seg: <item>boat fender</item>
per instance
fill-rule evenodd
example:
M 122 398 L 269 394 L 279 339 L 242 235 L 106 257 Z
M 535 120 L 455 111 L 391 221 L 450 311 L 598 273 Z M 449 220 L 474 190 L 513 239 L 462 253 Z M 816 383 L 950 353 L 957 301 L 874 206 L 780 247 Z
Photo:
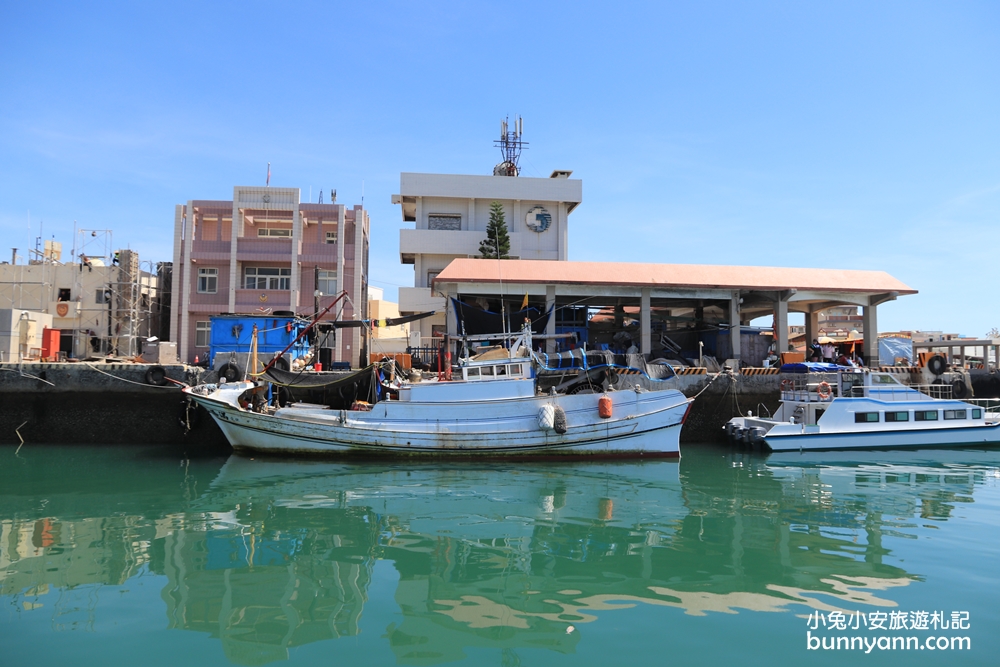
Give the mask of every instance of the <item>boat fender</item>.
M 962 379 L 957 379 L 952 382 L 952 393 L 953 397 L 960 399 L 966 398 L 969 394 L 968 386 L 966 384 Z
M 567 423 L 565 411 L 559 406 L 555 406 L 554 411 L 553 429 L 558 434 L 565 434 L 567 430 Z
M 168 382 L 165 369 L 160 366 L 152 366 L 146 371 L 145 378 L 145 382 L 148 384 L 158 386 L 165 386 Z
M 554 428 L 555 411 L 553 406 L 549 405 L 544 405 L 539 410 L 537 420 L 538 418 L 538 425 L 541 430 L 553 430 Z
M 940 375 L 944 373 L 947 367 L 947 363 L 944 357 L 939 354 L 935 354 L 927 360 L 926 365 L 932 374 L 936 375 Z
M 613 409 L 612 402 L 609 396 L 604 395 L 598 400 L 598 409 L 599 417 L 603 419 L 611 418 Z
M 818 385 L 817 389 L 817 393 L 818 397 L 822 400 L 826 400 L 830 398 L 832 391 L 831 385 L 828 382 L 824 381 Z
M 220 378 L 225 378 L 227 382 L 235 382 L 242 379 L 242 374 L 237 366 L 230 363 L 226 363 L 218 369 L 218 374 Z

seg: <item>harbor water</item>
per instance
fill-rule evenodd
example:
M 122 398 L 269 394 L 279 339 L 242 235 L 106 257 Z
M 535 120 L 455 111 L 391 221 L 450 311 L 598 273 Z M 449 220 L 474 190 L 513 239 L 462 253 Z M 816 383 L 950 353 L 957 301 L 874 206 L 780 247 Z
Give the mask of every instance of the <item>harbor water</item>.
M 174 447 L 0 446 L 0 664 L 391 665 L 844 664 L 845 659 L 880 665 L 997 664 L 1000 620 L 1000 449 L 847 452 L 765 455 L 706 445 L 685 447 L 680 461 L 624 463 L 349 463 L 277 460 L 221 455 L 192 456 Z

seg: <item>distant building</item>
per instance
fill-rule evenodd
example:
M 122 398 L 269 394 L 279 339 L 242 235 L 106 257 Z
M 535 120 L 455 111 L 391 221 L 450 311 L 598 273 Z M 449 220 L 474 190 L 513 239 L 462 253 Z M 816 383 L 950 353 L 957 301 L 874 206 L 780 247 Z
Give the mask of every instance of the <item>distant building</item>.
M 446 330 L 444 299 L 430 291 L 432 280 L 455 258 L 480 257 L 480 243 L 485 239 L 492 201 L 499 201 L 503 206 L 510 242 L 510 256 L 515 259 L 568 260 L 568 216 L 582 201 L 582 180 L 569 178 L 571 171 L 554 171 L 550 178 L 530 178 L 500 175 L 465 175 L 402 173 L 400 177 L 400 193 L 392 196 L 392 203 L 401 205 L 403 221 L 416 223 L 414 229 L 401 229 L 400 234 L 400 258 L 402 263 L 414 265 L 414 287 L 399 289 L 399 312 L 404 315 L 434 310 L 438 315 L 412 323 L 410 331 L 419 331 L 423 338 Z
M 115 252 L 112 257 L 82 255 L 77 263 L 62 264 L 60 254 L 47 254 L 24 264 L 0 264 L 0 308 L 43 313 L 51 316 L 50 328 L 60 330 L 59 352 L 52 357 L 81 358 L 95 354 L 131 357 L 141 354 L 143 341 L 158 332 L 160 315 L 157 274 L 141 268 L 138 254 L 126 249 Z
M 383 289 L 370 286 L 368 296 L 369 314 L 372 321 L 396 318 L 400 316 L 398 304 L 383 299 Z M 382 327 L 377 325 L 372 328 L 372 338 L 386 339 L 393 338 L 408 338 L 410 329 L 410 323 L 399 325 Z
M 347 290 L 348 301 L 335 307 L 324 319 L 367 319 L 369 220 L 367 212 L 359 205 L 349 209 L 340 204 L 302 204 L 298 188 L 236 186 L 231 200 L 193 200 L 175 207 L 175 221 L 170 338 L 177 343 L 180 360 L 190 362 L 208 351 L 210 316 L 226 313 L 245 314 L 294 314 L 308 317 L 329 304 L 335 295 Z M 334 361 L 349 361 L 354 368 L 366 363 L 365 339 L 359 328 L 340 329 L 333 353 Z

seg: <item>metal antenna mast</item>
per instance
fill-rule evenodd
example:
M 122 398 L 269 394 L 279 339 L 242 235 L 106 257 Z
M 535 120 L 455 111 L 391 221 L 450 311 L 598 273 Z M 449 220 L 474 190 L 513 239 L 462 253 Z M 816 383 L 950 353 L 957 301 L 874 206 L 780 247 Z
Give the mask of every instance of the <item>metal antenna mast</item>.
M 527 147 L 528 143 L 522 140 L 523 128 L 523 118 L 516 115 L 512 128 L 509 122 L 509 117 L 501 121 L 501 129 L 500 138 L 494 141 L 494 146 L 500 149 L 504 160 L 494 167 L 494 175 L 516 177 L 519 173 L 519 160 L 522 150 Z

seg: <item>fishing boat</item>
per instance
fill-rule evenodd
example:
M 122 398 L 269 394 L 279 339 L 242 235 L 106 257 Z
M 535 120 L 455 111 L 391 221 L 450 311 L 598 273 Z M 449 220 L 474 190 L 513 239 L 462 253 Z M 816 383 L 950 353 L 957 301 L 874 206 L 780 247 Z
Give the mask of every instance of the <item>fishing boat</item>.
M 892 373 L 855 369 L 844 369 L 833 373 L 805 374 L 797 379 L 782 380 L 780 407 L 769 417 L 748 415 L 731 419 L 723 428 L 731 441 L 749 445 L 761 445 L 772 451 L 825 450 L 876 448 L 947 447 L 975 444 L 983 445 L 1000 444 L 1000 402 L 976 403 L 975 399 L 959 400 L 952 397 L 951 386 L 946 384 L 903 386 Z
M 267 398 L 269 387 L 261 378 L 250 381 L 202 385 L 183 389 L 192 401 L 203 406 L 214 418 L 234 449 L 278 454 L 551 458 L 582 457 L 679 457 L 679 433 L 693 401 L 661 381 L 655 391 L 624 380 L 602 390 L 571 393 L 538 387 L 529 326 L 498 356 L 497 350 L 460 360 L 451 380 L 443 376 L 414 381 L 386 382 L 384 369 L 374 365 L 338 382 L 355 382 L 347 393 L 350 403 L 337 407 L 322 404 L 294 403 L 282 406 Z M 368 377 L 372 390 L 358 400 L 356 391 Z

